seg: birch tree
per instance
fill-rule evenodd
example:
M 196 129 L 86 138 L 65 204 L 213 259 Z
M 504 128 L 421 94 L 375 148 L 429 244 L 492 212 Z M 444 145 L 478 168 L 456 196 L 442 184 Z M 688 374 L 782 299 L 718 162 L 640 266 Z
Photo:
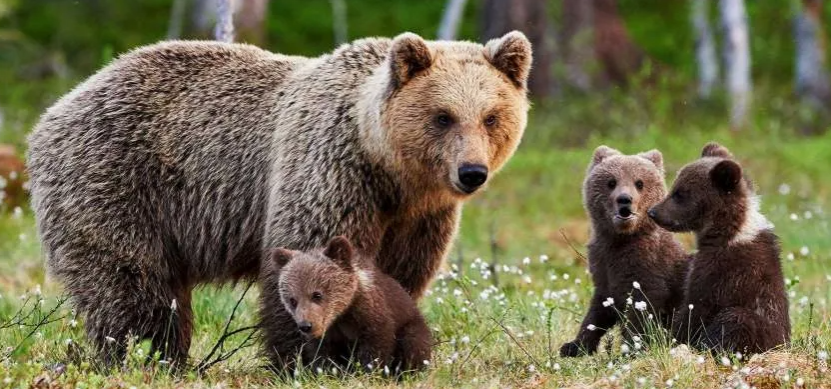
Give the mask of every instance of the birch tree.
M 217 23 L 214 32 L 216 40 L 229 43 L 234 41 L 234 26 L 233 22 L 234 4 L 233 5 L 234 0 L 216 0 L 217 14 Z
M 795 85 L 797 93 L 804 104 L 811 110 L 827 110 L 827 105 L 831 99 L 831 85 L 829 85 L 829 77 L 826 67 L 824 37 L 821 21 L 822 5 L 822 0 L 802 0 L 802 6 L 795 5 L 794 36 L 796 44 L 795 73 Z
M 716 52 L 716 46 L 709 19 L 709 10 L 710 0 L 692 0 L 692 24 L 694 29 L 696 57 L 698 80 L 698 96 L 705 99 L 710 97 L 714 86 L 718 79 L 719 70 Z
M 440 40 L 455 40 L 457 35 L 458 30 L 463 14 L 466 3 L 466 0 L 448 0 L 439 27 L 437 37 Z
M 734 129 L 739 129 L 745 126 L 750 105 L 751 89 L 750 66 L 749 36 L 747 18 L 744 0 L 721 0 L 720 3 L 722 23 L 723 53 L 725 73 L 727 89 L 730 95 L 730 123 Z
M 339 45 L 347 42 L 348 38 L 348 30 L 346 14 L 347 12 L 346 4 L 345 0 L 330 0 L 332 8 L 333 20 L 333 25 L 335 44 Z

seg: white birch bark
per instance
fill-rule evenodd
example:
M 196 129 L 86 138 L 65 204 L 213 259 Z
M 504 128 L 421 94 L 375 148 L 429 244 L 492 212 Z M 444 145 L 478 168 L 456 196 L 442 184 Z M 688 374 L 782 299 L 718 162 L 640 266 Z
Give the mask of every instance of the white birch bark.
M 716 46 L 710 22 L 708 17 L 709 13 L 710 0 L 692 0 L 692 24 L 694 29 L 697 70 L 698 76 L 698 96 L 705 99 L 710 97 L 714 86 L 718 78 L 719 69 L 716 51 Z
M 825 54 L 822 39 L 819 21 L 810 15 L 806 7 L 802 7 L 796 10 L 794 22 L 794 36 L 796 44 L 795 83 L 797 93 L 804 101 L 810 104 L 822 106 L 831 94 L 831 85 L 829 85 L 829 78 L 826 68 Z
M 216 0 L 217 18 L 216 26 L 214 31 L 216 40 L 230 43 L 234 41 L 234 33 L 233 14 L 235 9 L 234 4 L 234 0 Z
M 723 50 L 726 83 L 730 98 L 730 122 L 734 129 L 742 128 L 746 123 L 751 101 L 751 86 L 749 36 L 747 17 L 744 0 L 720 0 L 722 24 Z
M 347 11 L 347 6 L 345 0 L 330 0 L 333 14 L 333 25 L 335 44 L 339 45 L 347 42 L 348 38 Z
M 466 0 L 448 0 L 439 27 L 437 36 L 438 40 L 456 40 L 459 25 L 461 21 L 466 3 Z

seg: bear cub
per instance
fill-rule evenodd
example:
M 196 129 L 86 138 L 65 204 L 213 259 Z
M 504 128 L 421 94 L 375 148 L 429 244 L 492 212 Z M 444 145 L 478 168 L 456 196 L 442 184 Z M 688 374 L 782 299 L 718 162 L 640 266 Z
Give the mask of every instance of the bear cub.
M 274 366 L 282 366 L 283 361 L 273 360 L 279 356 L 270 351 L 278 344 L 286 341 L 286 331 L 300 332 L 305 341 L 301 348 L 301 360 L 307 365 L 319 367 L 332 364 L 345 367 L 359 363 L 362 368 L 378 368 L 395 373 L 417 370 L 425 366 L 431 358 L 432 334 L 411 296 L 393 279 L 375 268 L 372 259 L 357 255 L 348 238 L 340 236 L 332 239 L 324 249 L 302 252 L 279 248 L 274 250 L 270 261 L 265 261 L 261 275 L 261 328 L 264 335 L 266 351 Z M 277 311 L 283 307 L 291 314 L 294 324 L 275 319 L 270 313 Z
M 584 206 L 591 221 L 591 237 L 588 247 L 589 268 L 595 289 L 589 308 L 576 338 L 560 347 L 560 356 L 574 357 L 593 353 L 597 350 L 601 337 L 620 320 L 624 319 L 626 324 L 621 330 L 625 340 L 631 341 L 634 336 L 644 336 L 651 320 L 660 327 L 669 328 L 673 310 L 682 299 L 683 276 L 686 270 L 687 254 L 671 233 L 659 228 L 646 214 L 647 210 L 662 199 L 666 193 L 662 155 L 657 149 L 635 155 L 626 155 L 606 146 L 600 146 L 595 151 L 583 185 Z M 629 305 L 626 300 L 631 296 L 634 305 Z
M 728 150 L 719 144 L 709 143 L 703 149 L 701 158 L 685 166 L 680 171 L 668 198 L 649 210 L 649 216 L 663 227 L 671 231 L 693 231 L 696 235 L 697 247 L 685 285 L 684 303 L 673 324 L 675 338 L 696 347 L 719 352 L 757 353 L 788 343 L 790 338 L 790 326 L 787 297 L 781 268 L 779 243 L 772 226 L 759 211 L 759 200 L 750 181 Z

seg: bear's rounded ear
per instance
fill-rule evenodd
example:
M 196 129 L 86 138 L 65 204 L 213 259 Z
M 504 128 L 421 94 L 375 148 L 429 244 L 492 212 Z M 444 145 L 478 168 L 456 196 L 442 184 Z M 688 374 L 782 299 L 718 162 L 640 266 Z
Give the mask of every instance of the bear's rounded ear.
M 418 73 L 428 69 L 432 65 L 433 59 L 429 48 L 424 40 L 419 36 L 410 32 L 406 32 L 394 37 L 390 51 L 390 60 L 392 83 L 396 89 L 415 77 Z
M 723 146 L 715 142 L 709 142 L 704 146 L 702 150 L 701 157 L 714 157 L 731 158 L 733 157 L 729 150 Z
M 293 256 L 293 252 L 290 250 L 282 248 L 277 248 L 272 250 L 271 257 L 272 261 L 278 265 L 279 267 L 283 267 L 291 260 Z
M 663 175 L 664 169 L 662 153 L 658 149 L 653 149 L 648 151 L 640 153 L 637 155 L 648 160 L 652 162 L 661 172 Z
M 507 76 L 515 86 L 523 89 L 527 89 L 527 81 L 530 71 L 533 57 L 531 43 L 523 33 L 516 30 L 509 32 L 500 38 L 491 40 L 485 44 L 485 56 L 492 65 Z
M 601 145 L 596 148 L 593 155 L 591 164 L 590 165 L 589 170 L 593 169 L 596 165 L 600 163 L 607 158 L 614 155 L 621 155 L 621 152 L 605 145 Z
M 352 260 L 354 253 L 353 246 L 347 238 L 343 236 L 337 236 L 330 240 L 324 252 L 325 256 L 331 259 L 344 269 L 347 270 L 352 270 Z
M 742 178 L 742 170 L 738 163 L 731 160 L 723 160 L 715 165 L 710 172 L 710 178 L 716 188 L 723 192 L 728 193 L 732 192 L 736 190 Z

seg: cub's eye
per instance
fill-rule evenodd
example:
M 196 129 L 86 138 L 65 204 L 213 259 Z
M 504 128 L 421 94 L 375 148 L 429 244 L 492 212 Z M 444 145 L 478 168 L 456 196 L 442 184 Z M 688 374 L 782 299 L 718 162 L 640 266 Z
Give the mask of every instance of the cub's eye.
M 607 187 L 610 189 L 614 189 L 616 187 L 617 183 L 615 179 L 610 179 L 607 183 Z
M 493 127 L 496 124 L 497 120 L 496 116 L 494 115 L 490 115 L 486 117 L 484 121 L 485 126 L 489 127 Z
M 290 298 L 289 300 L 289 304 L 292 309 L 296 308 L 297 306 L 297 300 L 294 298 Z
M 644 184 L 642 180 L 638 180 L 634 183 L 638 191 L 642 190 L 644 186 Z
M 311 296 L 311 300 L 316 303 L 321 301 L 323 298 L 322 293 L 318 292 L 313 292 Z
M 445 113 L 440 113 L 435 116 L 434 120 L 437 127 L 441 128 L 445 128 L 450 127 L 453 123 L 453 119 L 449 114 Z

